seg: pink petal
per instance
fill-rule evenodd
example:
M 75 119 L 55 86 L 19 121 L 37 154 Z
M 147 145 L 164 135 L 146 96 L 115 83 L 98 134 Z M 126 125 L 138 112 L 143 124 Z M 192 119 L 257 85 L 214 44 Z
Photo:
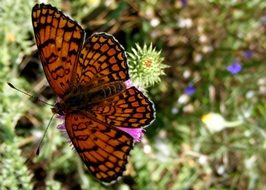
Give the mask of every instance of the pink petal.
M 134 141 L 139 142 L 141 141 L 144 131 L 144 129 L 142 128 L 132 128 L 120 127 L 116 127 L 119 129 L 127 133 L 131 136 L 133 137 Z
M 133 84 L 131 80 L 130 79 L 126 81 L 125 80 L 126 87 L 127 89 L 133 86 Z

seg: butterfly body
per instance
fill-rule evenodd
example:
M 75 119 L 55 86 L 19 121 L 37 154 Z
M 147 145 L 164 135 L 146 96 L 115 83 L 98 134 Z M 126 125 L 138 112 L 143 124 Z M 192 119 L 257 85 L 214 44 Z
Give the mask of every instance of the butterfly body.
M 85 32 L 80 25 L 68 17 L 51 5 L 37 4 L 33 7 L 32 13 L 32 17 L 34 32 L 39 53 L 44 71 L 47 79 L 52 89 L 59 98 L 52 109 L 52 113 L 56 113 L 64 118 L 64 126 L 71 141 L 80 157 L 86 165 L 92 175 L 102 182 L 111 183 L 124 173 L 129 153 L 132 148 L 135 141 L 139 141 L 142 133 L 142 128 L 151 124 L 155 117 L 155 112 L 153 104 L 142 92 L 132 85 L 125 85 L 130 78 L 128 72 L 127 60 L 125 51 L 121 44 L 111 35 L 106 33 L 96 33 L 92 35 L 84 41 Z
M 114 82 L 106 85 L 102 85 L 98 87 L 90 88 L 84 87 L 80 87 L 76 88 L 72 91 L 65 97 L 63 99 L 65 103 L 66 107 L 67 110 L 76 109 L 80 109 L 78 110 L 85 108 L 90 107 L 90 105 L 95 104 L 99 102 L 101 102 L 108 98 L 120 93 L 124 90 L 126 89 L 126 85 L 122 82 Z
M 93 104 L 97 104 L 97 103 L 101 102 L 106 105 L 111 103 L 111 101 L 105 101 L 105 100 L 110 98 L 120 93 L 126 89 L 126 87 L 125 83 L 121 81 L 122 82 L 114 82 L 110 84 L 106 85 L 102 85 L 102 86 L 89 89 L 86 87 L 73 87 L 71 92 L 61 99 L 59 99 L 52 110 L 52 112 L 61 115 L 68 113 L 78 112 L 85 109 L 89 110 L 90 107 L 93 107 Z

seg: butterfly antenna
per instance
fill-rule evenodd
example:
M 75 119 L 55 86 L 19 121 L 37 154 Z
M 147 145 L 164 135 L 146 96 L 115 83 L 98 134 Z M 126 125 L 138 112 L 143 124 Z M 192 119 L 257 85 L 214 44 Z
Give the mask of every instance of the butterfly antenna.
M 49 127 L 52 121 L 54 116 L 56 115 L 54 114 L 53 114 L 49 121 L 49 122 L 45 130 L 41 140 L 40 141 L 37 147 L 36 152 L 35 152 L 37 156 L 39 155 L 41 146 L 44 139 L 47 133 Z
M 48 103 L 41 99 L 36 96 L 34 96 L 28 93 L 17 88 L 12 84 L 8 82 L 6 83 L 12 88 L 30 97 L 37 100 L 38 101 L 42 102 L 43 103 L 50 106 L 55 106 L 53 105 Z
M 48 129 L 55 114 L 53 114 L 49 121 L 49 122 L 45 130 L 41 140 L 40 140 L 38 145 L 37 148 L 32 151 L 31 152 L 29 158 L 27 158 L 27 161 L 26 159 L 25 164 L 29 164 L 33 159 L 36 155 L 38 156 L 40 152 L 41 145 L 43 141 L 45 136 L 46 136 Z

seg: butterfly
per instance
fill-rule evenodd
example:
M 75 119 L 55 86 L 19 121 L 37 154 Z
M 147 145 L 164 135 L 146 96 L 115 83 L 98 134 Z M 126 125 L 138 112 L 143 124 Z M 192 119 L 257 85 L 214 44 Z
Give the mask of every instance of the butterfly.
M 155 109 L 153 103 L 137 88 L 130 83 L 126 54 L 124 49 L 120 43 L 111 35 L 103 32 L 93 34 L 85 40 L 85 32 L 79 24 L 64 14 L 56 8 L 48 4 L 36 4 L 32 10 L 32 22 L 37 46 L 43 69 L 50 86 L 58 97 L 57 101 L 52 109 L 53 112 L 64 118 L 64 126 L 69 137 L 76 151 L 85 164 L 92 175 L 102 182 L 110 183 L 117 180 L 123 173 L 126 167 L 128 156 L 135 142 L 140 140 L 144 127 L 150 125 L 155 118 Z

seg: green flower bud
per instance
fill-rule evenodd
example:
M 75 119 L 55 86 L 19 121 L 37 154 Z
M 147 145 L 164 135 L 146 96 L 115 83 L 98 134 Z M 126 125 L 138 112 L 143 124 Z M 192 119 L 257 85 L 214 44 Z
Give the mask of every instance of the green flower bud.
M 130 53 L 128 53 L 129 57 L 129 70 L 132 82 L 136 85 L 144 89 L 153 85 L 156 83 L 160 82 L 160 77 L 161 75 L 165 75 L 164 70 L 164 69 L 168 67 L 168 66 L 162 63 L 164 59 L 161 55 L 161 51 L 159 51 L 159 52 L 152 48 L 152 44 L 151 43 L 148 47 L 145 43 L 142 49 L 138 44 L 136 44 L 136 48 L 132 48 Z

